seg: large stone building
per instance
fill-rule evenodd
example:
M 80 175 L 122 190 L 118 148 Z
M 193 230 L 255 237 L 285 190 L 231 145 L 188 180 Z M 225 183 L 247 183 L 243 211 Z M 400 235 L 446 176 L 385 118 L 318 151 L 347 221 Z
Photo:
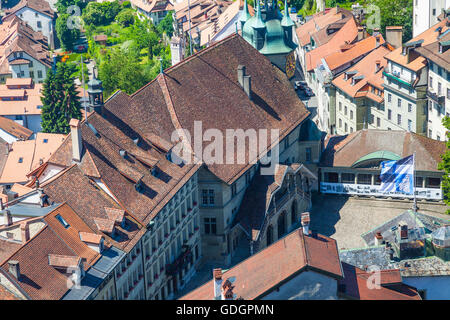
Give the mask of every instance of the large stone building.
M 321 136 L 315 136 L 313 141 L 308 119 L 309 113 L 297 96 L 285 74 L 238 35 L 234 34 L 174 66 L 166 70 L 153 81 L 129 98 L 123 94 L 114 96 L 106 103 L 108 111 L 114 109 L 118 118 L 128 121 L 136 121 L 136 125 L 151 134 L 158 134 L 167 141 L 171 141 L 172 132 L 176 129 L 183 129 L 188 131 L 193 138 L 200 139 L 211 129 L 216 129 L 226 138 L 226 129 L 233 130 L 242 129 L 247 135 L 254 131 L 278 129 L 280 134 L 279 141 L 269 144 L 269 148 L 279 153 L 279 163 L 303 163 L 314 171 L 319 157 Z M 259 175 L 261 167 L 260 160 L 267 152 L 258 153 L 257 159 L 248 159 L 249 152 L 245 151 L 244 161 L 225 165 L 225 157 L 209 163 L 206 159 L 198 174 L 199 200 L 204 260 L 213 260 L 229 264 L 234 251 L 232 244 L 239 240 L 233 238 L 232 227 L 246 190 L 254 177 Z M 199 159 L 208 145 L 206 138 L 202 140 L 202 150 L 193 148 Z M 218 115 L 224 114 L 228 115 L 223 118 Z M 153 121 L 158 114 L 158 121 Z M 230 139 L 238 139 L 234 135 Z

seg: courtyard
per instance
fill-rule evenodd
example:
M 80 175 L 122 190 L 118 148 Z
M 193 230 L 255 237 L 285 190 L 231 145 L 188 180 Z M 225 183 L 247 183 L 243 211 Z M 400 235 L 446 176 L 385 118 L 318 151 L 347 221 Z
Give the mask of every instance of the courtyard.
M 313 198 L 313 205 L 311 209 L 311 229 L 337 240 L 339 249 L 348 249 L 364 247 L 367 246 L 360 235 L 386 222 L 407 210 L 412 208 L 412 202 L 399 200 L 365 198 L 361 198 L 333 195 L 316 194 Z M 448 220 L 450 217 L 444 214 L 446 209 L 445 205 L 436 203 L 418 201 L 419 212 L 439 218 Z

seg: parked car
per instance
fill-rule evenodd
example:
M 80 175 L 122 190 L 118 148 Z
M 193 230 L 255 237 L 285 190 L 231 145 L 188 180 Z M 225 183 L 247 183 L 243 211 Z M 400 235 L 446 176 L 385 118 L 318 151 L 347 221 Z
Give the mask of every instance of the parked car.
M 310 97 L 313 96 L 314 96 L 314 95 L 313 91 L 309 88 L 305 88 L 305 94 Z
M 302 90 L 304 87 L 301 81 L 295 81 L 294 84 L 295 90 Z

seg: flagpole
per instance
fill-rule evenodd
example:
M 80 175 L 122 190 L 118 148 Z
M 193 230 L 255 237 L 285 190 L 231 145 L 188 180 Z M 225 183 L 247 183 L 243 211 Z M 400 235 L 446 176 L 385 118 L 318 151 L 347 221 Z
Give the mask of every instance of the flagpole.
M 416 152 L 414 152 L 413 155 L 413 184 L 414 202 L 413 206 L 414 214 L 414 221 L 416 225 L 417 213 L 417 206 L 416 189 L 416 175 L 415 162 L 415 158 Z

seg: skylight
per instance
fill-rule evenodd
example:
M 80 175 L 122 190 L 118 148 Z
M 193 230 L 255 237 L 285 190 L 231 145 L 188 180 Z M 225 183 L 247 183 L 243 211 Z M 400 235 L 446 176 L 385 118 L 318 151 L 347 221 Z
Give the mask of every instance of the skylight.
M 64 227 L 65 228 L 67 229 L 70 225 L 65 221 L 65 219 L 58 214 L 58 215 L 55 216 L 56 218 Z

